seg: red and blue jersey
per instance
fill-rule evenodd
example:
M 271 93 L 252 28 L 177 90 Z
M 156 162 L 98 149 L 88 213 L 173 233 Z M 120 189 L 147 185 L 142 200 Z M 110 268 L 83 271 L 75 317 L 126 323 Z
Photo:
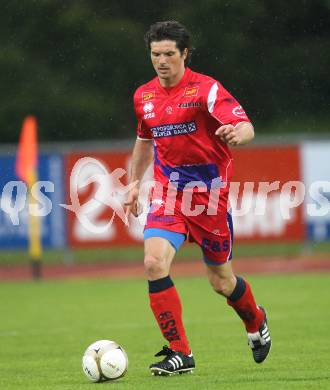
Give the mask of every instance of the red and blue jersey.
M 184 75 L 176 86 L 169 88 L 162 87 L 157 77 L 139 87 L 134 94 L 134 106 L 138 122 L 137 133 L 138 139 L 153 140 L 154 148 L 154 179 L 166 187 L 171 180 L 171 173 L 176 172 L 175 179 L 178 183 L 178 190 L 189 188 L 189 183 L 199 181 L 205 183 L 205 191 L 209 190 L 216 180 L 221 181 L 227 187 L 232 175 L 232 158 L 228 145 L 222 142 L 215 132 L 221 125 L 228 124 L 236 125 L 241 122 L 249 122 L 247 115 L 235 98 L 217 81 L 211 77 L 194 72 L 186 67 Z

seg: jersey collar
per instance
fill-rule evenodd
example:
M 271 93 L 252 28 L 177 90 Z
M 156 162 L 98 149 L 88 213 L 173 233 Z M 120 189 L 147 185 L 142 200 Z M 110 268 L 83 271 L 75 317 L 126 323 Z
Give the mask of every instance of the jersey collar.
M 158 83 L 158 86 L 161 91 L 168 95 L 172 95 L 175 94 L 187 83 L 190 78 L 192 72 L 190 68 L 186 67 L 185 70 L 184 74 L 179 82 L 179 83 L 172 87 L 164 87 L 161 85 L 159 80 L 157 76 Z

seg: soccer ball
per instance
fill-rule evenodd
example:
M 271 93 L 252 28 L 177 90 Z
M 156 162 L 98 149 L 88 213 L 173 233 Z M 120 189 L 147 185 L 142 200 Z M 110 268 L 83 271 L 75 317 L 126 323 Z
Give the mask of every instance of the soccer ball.
M 82 359 L 82 367 L 85 374 L 90 381 L 94 382 L 98 382 L 117 379 L 125 375 L 128 365 L 128 358 L 126 352 L 120 345 L 113 341 L 107 340 L 99 340 L 90 345 L 85 352 Z

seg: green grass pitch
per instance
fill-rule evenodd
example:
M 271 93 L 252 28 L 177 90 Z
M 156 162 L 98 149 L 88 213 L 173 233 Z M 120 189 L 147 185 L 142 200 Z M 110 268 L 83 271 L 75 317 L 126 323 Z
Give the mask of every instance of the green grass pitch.
M 250 389 L 257 390 L 330 389 L 330 340 L 329 335 L 330 313 L 330 274 L 306 274 L 302 275 L 249 276 L 257 300 L 265 306 L 269 314 L 269 323 L 274 344 L 268 360 L 260 365 L 254 363 L 246 341 L 246 336 L 241 322 L 221 297 L 212 292 L 205 278 L 177 279 L 176 284 L 182 297 L 186 327 L 196 360 L 197 367 L 194 374 L 168 377 L 152 377 L 146 367 L 154 361 L 153 354 L 162 348 L 163 342 L 158 329 L 155 325 L 148 305 L 146 283 L 142 280 L 127 280 L 123 281 L 105 280 L 51 281 L 16 283 L 3 283 L 0 287 L 1 304 L 0 309 L 0 389 L 43 389 L 157 389 Z M 114 339 L 126 349 L 129 359 L 129 368 L 126 376 L 117 381 L 94 384 L 88 382 L 81 369 L 81 358 L 84 350 L 90 343 L 103 338 Z

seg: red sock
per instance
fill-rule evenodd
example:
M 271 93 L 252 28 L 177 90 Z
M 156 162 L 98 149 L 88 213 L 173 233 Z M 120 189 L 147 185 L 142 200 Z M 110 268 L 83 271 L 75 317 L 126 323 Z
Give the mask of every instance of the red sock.
M 252 333 L 257 332 L 261 324 L 264 319 L 264 315 L 262 311 L 257 306 L 250 287 L 249 283 L 241 278 L 236 278 L 239 279 L 236 284 L 244 282 L 245 286 L 245 290 L 239 298 L 235 300 L 231 300 L 230 297 L 227 300 L 228 305 L 232 306 L 239 316 L 243 321 L 245 325 L 247 332 Z
M 187 355 L 191 352 L 188 341 L 186 337 L 185 331 L 182 320 L 182 305 L 178 294 L 174 285 L 173 286 L 158 292 L 149 292 L 150 305 L 164 338 L 169 341 L 171 350 L 179 351 Z

